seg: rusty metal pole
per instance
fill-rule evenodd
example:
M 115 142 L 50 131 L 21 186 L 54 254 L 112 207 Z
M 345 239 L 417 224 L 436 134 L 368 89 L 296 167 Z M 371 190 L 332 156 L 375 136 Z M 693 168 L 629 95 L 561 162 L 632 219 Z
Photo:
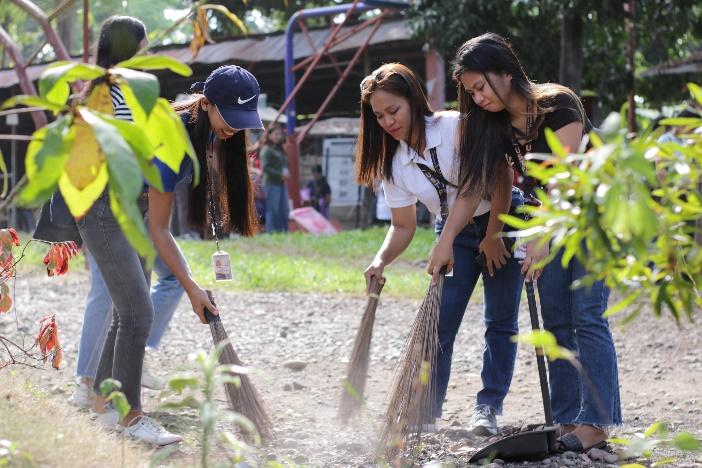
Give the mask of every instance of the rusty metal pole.
M 0 44 L 4 45 L 7 52 L 10 56 L 15 65 L 15 71 L 18 77 L 20 87 L 23 93 L 29 95 L 37 95 L 37 92 L 32 82 L 29 78 L 27 74 L 26 68 L 22 60 L 21 50 L 4 29 L 0 26 Z M 36 111 L 31 113 L 36 130 L 47 124 L 47 117 L 43 111 Z
M 425 54 L 426 83 L 427 91 L 427 97 L 430 105 L 434 111 L 440 111 L 444 109 L 446 100 L 445 89 L 445 62 L 439 52 L 434 48 L 430 48 Z
M 50 24 L 49 19 L 44 12 L 29 0 L 12 0 L 13 3 L 33 17 L 41 27 L 45 34 L 49 43 L 53 47 L 57 60 L 70 60 L 70 56 L 65 46 Z
M 303 141 L 309 132 L 323 114 L 329 104 L 333 99 L 355 65 L 358 60 L 366 49 L 372 38 L 380 26 L 383 18 L 388 14 L 384 13 L 377 18 L 377 21 L 362 45 L 357 50 L 351 59 L 343 73 L 332 89 L 326 97 L 313 118 L 302 130 L 297 140 L 298 145 Z
M 89 58 L 90 37 L 89 20 L 89 0 L 83 0 L 83 62 L 88 64 Z

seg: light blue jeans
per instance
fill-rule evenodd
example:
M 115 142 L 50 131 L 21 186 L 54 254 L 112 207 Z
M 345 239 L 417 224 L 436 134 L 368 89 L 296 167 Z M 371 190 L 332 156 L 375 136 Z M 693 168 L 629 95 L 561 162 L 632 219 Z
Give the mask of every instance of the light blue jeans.
M 86 303 L 84 319 L 80 341 L 76 373 L 77 377 L 95 378 L 100 356 L 107 332 L 112 321 L 112 313 L 113 303 L 102 275 L 93 256 L 88 253 L 87 258 L 91 274 L 91 281 Z M 153 349 L 157 348 L 168 327 L 170 321 L 184 292 L 181 284 L 158 255 L 154 264 L 154 271 L 158 277 L 158 282 L 149 290 L 154 310 L 154 318 L 146 346 Z

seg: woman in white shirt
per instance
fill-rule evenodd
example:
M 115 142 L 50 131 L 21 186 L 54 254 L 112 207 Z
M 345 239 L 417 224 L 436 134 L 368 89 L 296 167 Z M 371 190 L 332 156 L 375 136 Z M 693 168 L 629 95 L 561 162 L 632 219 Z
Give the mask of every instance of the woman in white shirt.
M 361 122 L 356 157 L 356 172 L 359 183 L 370 184 L 381 178 L 387 203 L 391 211 L 391 224 L 384 242 L 365 273 L 367 284 L 373 276 L 380 278 L 385 267 L 400 255 L 411 242 L 416 228 L 415 204 L 419 199 L 437 218 L 436 232 L 440 233 L 449 211 L 456 200 L 458 162 L 456 137 L 460 116 L 458 112 L 432 112 L 419 81 L 412 71 L 398 63 L 384 64 L 361 82 Z M 440 417 L 449 379 L 454 342 L 470 297 L 481 273 L 489 273 L 483 275 L 485 305 L 484 318 L 486 329 L 481 378 L 484 387 L 479 391 L 471 423 L 473 432 L 487 436 L 497 432 L 496 417 L 500 412 L 511 381 L 517 346 L 509 339 L 518 332 L 517 320 L 522 281 L 519 263 L 509 254 L 500 238 L 496 236 L 503 228 L 496 215 L 507 211 L 511 202 L 521 204 L 521 193 L 512 193 L 511 171 L 505 164 L 490 194 L 494 207 L 491 214 L 491 203 L 474 195 L 461 194 L 462 205 L 469 207 L 466 221 L 473 220 L 457 235 L 453 247 L 454 251 L 453 276 L 445 278 L 438 329 L 439 345 L 436 368 L 432 372 L 436 390 L 432 414 L 425 415 L 424 430 L 435 430 L 435 419 Z M 488 268 L 483 267 L 476 258 L 482 251 L 487 258 Z

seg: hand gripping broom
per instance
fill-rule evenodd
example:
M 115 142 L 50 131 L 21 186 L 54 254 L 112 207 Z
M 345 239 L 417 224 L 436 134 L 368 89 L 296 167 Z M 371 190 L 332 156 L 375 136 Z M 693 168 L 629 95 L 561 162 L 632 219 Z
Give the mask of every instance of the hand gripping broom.
M 419 439 L 423 425 L 431 416 L 436 384 L 431 376 L 436 363 L 438 344 L 438 323 L 445 269 L 442 269 L 442 273 L 436 283 L 431 284 L 415 318 L 404 346 L 399 364 L 393 382 L 388 406 L 386 410 L 380 435 L 376 449 L 376 455 L 385 457 L 389 460 Z
M 231 409 L 249 419 L 256 427 L 263 441 L 272 440 L 272 424 L 259 395 L 247 374 L 237 374 L 241 380 L 239 386 L 229 383 L 225 383 L 225 392 L 229 401 Z M 212 314 L 209 310 L 205 309 L 205 318 L 210 327 L 213 340 L 215 346 L 223 341 L 228 340 L 219 357 L 220 365 L 227 365 L 244 366 L 234 349 L 229 339 L 223 324 L 219 315 Z M 207 294 L 211 302 L 216 305 L 212 292 L 208 290 Z
M 351 357 L 348 365 L 346 377 L 343 381 L 343 388 L 338 413 L 339 420 L 344 424 L 359 413 L 363 402 L 370 356 L 370 347 L 376 311 L 380 293 L 384 287 L 385 279 L 372 276 L 370 283 L 366 307 L 353 345 Z

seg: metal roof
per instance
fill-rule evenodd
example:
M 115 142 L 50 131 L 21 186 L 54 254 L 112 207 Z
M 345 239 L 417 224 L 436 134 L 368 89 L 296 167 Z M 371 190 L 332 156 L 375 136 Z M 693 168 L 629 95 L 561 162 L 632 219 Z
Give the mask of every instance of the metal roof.
M 167 55 L 189 64 L 211 64 L 231 62 L 247 62 L 282 61 L 285 53 L 285 41 L 284 32 L 275 34 L 226 40 L 213 44 L 205 45 L 193 60 L 188 45 L 162 49 L 156 53 L 163 55 Z M 368 45 L 411 39 L 411 32 L 406 20 L 396 20 L 383 22 Z M 362 46 L 371 29 L 366 29 L 332 48 L 332 52 L 357 49 Z M 294 34 L 294 54 L 296 60 L 312 55 L 314 51 L 303 33 L 299 32 Z M 13 69 L 0 70 L 0 88 L 11 87 L 19 82 Z M 309 30 L 309 36 L 315 47 L 320 48 L 330 33 L 330 29 Z M 49 64 L 40 64 L 27 67 L 28 76 L 33 81 L 38 79 L 44 69 Z M 348 30 L 355 26 L 342 27 L 342 31 Z

